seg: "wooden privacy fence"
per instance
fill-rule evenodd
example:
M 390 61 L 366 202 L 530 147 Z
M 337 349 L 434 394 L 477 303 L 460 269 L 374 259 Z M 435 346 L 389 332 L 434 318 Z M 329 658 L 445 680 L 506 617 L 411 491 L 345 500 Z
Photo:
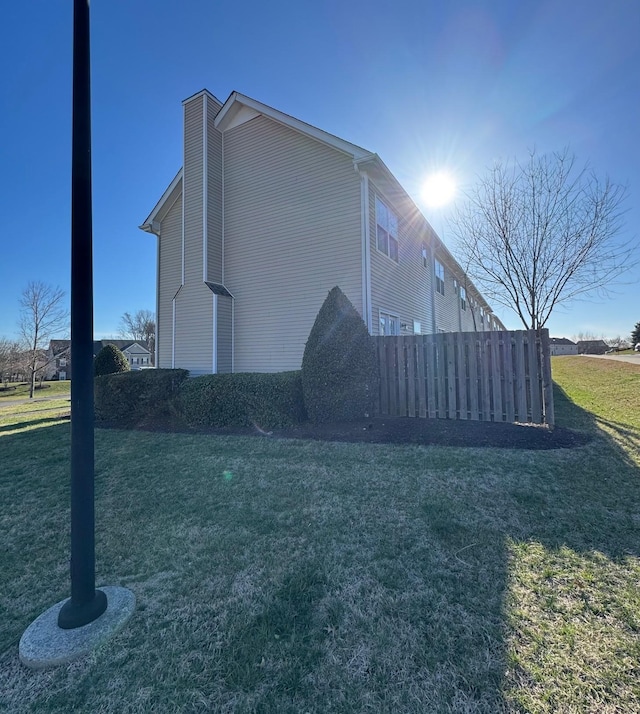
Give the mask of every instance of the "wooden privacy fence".
M 554 416 L 548 329 L 536 330 L 445 333 L 426 335 L 376 337 L 380 376 L 380 385 L 377 413 L 382 416 L 401 416 L 554 424 Z

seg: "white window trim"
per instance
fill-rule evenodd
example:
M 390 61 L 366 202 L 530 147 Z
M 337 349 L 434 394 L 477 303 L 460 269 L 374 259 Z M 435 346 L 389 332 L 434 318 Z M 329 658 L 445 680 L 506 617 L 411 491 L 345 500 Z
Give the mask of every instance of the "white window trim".
M 400 245 L 399 229 L 400 223 L 400 218 L 397 212 L 390 207 L 390 203 L 385 200 L 377 193 L 375 193 L 374 207 L 375 221 L 375 237 L 376 251 L 381 254 L 384 255 L 395 264 L 399 265 Z M 397 230 L 398 234 L 395 238 L 398 245 L 398 257 L 396 261 L 390 254 L 390 250 L 386 253 L 379 248 L 378 243 L 378 228 L 377 201 L 379 201 L 384 205 L 387 210 L 395 216 L 397 223 Z M 390 233 L 387 239 L 391 238 Z
M 438 295 L 445 296 L 445 280 L 446 276 L 445 267 L 438 259 L 434 257 L 434 269 L 435 291 Z M 439 277 L 437 268 L 439 265 L 442 269 L 442 278 Z M 442 290 L 437 289 L 440 281 L 442 284 Z
M 379 308 L 378 313 L 378 334 L 381 335 L 380 328 L 380 321 L 383 316 L 387 317 L 391 320 L 397 321 L 397 334 L 394 336 L 398 336 L 401 334 L 400 319 L 399 315 L 389 311 L 385 309 Z

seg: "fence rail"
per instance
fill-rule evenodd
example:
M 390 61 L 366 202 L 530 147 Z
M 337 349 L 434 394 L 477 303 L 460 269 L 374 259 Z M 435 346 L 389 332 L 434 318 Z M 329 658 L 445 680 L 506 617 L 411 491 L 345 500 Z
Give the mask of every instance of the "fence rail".
M 532 330 L 452 333 L 425 335 L 376 337 L 380 377 L 380 386 L 377 411 L 381 416 L 401 416 L 554 424 L 554 417 L 548 329 Z

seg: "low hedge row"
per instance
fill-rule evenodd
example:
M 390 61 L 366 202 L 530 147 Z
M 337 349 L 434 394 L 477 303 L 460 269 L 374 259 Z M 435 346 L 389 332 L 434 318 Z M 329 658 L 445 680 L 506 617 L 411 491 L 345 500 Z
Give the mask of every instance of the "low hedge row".
M 273 428 L 289 426 L 306 421 L 300 370 L 276 373 L 242 373 L 206 375 L 190 379 L 182 385 L 177 403 L 178 412 L 189 425 L 225 426 L 257 426 L 261 428 Z
M 105 375 L 95 378 L 95 412 L 97 420 L 124 427 L 131 427 L 164 415 L 177 417 L 194 426 L 258 426 L 263 429 L 290 426 L 307 420 L 303 399 L 301 372 L 216 374 L 187 379 L 189 371 L 178 369 L 154 369 Z
M 134 426 L 156 415 L 163 415 L 172 413 L 181 386 L 188 377 L 188 371 L 183 369 L 150 369 L 97 376 L 94 381 L 95 413 L 97 421 L 105 421 L 123 426 Z

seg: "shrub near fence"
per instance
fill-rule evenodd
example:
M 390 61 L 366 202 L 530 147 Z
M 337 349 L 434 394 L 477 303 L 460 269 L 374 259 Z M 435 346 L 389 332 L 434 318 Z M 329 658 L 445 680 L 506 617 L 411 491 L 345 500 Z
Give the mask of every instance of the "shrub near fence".
M 385 336 L 376 338 L 380 380 L 380 386 L 377 412 L 383 416 L 403 416 L 553 424 L 554 419 L 548 329 L 544 330 L 475 332 L 409 336 Z

